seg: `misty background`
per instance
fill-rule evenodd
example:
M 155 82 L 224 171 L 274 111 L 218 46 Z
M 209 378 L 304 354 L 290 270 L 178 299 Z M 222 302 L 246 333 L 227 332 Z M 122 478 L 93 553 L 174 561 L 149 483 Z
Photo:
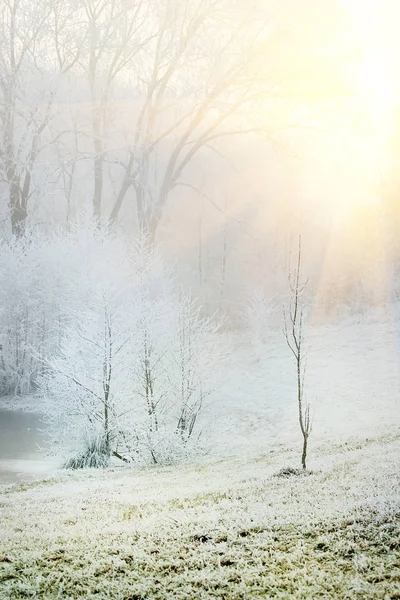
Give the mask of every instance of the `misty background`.
M 235 390 L 225 387 L 224 398 L 265 397 L 267 343 L 278 349 L 283 326 L 283 307 L 288 301 L 288 276 L 294 267 L 298 236 L 303 237 L 302 271 L 307 322 L 320 327 L 340 323 L 347 318 L 397 320 L 400 287 L 398 164 L 399 85 L 396 76 L 400 55 L 395 24 L 399 9 L 394 2 L 297 1 L 157 0 L 2 0 L 0 24 L 0 333 L 0 393 L 4 396 L 32 396 L 34 408 L 45 398 L 48 419 L 68 440 L 75 417 L 83 422 L 81 434 L 89 427 L 94 398 L 98 398 L 107 430 L 114 399 L 121 404 L 112 417 L 119 421 L 136 397 L 145 415 L 137 419 L 148 443 L 166 414 L 189 438 L 204 401 L 235 373 L 241 381 Z M 250 343 L 258 373 L 244 358 Z M 220 374 L 221 382 L 210 381 L 210 371 Z M 114 366 L 113 349 L 122 349 Z

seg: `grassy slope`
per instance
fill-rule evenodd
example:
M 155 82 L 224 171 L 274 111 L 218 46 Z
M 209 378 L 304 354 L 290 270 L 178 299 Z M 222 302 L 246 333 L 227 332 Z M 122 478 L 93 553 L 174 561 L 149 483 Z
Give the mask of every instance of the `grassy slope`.
M 249 461 L 233 458 L 195 466 L 144 469 L 138 472 L 126 469 L 103 472 L 85 472 L 6 489 L 0 497 L 0 599 L 45 598 L 181 599 L 324 598 L 400 599 L 400 468 L 400 437 L 394 436 L 373 440 L 363 440 L 354 445 L 321 446 L 312 450 L 314 474 L 284 479 L 273 476 L 280 468 L 299 459 L 288 452 L 255 456 Z

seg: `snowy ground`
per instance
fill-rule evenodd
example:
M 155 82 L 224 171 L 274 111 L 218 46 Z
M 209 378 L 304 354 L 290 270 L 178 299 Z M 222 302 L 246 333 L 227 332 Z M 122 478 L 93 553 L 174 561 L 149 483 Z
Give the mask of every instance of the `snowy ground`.
M 103 472 L 57 473 L 38 481 L 4 486 L 0 499 L 0 596 L 3 600 L 18 598 L 106 598 L 121 599 L 216 598 L 230 600 L 260 598 L 300 598 L 399 599 L 400 595 L 400 415 L 399 324 L 390 322 L 313 329 L 309 335 L 308 378 L 308 399 L 316 402 L 314 426 L 309 453 L 310 476 L 275 477 L 280 468 L 299 465 L 300 440 L 296 415 L 294 364 L 281 336 L 275 333 L 259 352 L 245 349 L 220 403 L 213 405 L 212 451 L 201 463 L 191 465 L 137 469 L 123 467 Z
M 346 324 L 310 328 L 305 346 L 310 348 L 307 359 L 306 390 L 307 400 L 311 403 L 314 414 L 314 423 L 311 444 L 318 442 L 342 442 L 400 431 L 400 322 L 389 321 L 382 323 L 360 323 L 350 322 Z M 216 410 L 220 416 L 212 421 L 217 424 L 214 438 L 217 447 L 226 452 L 242 452 L 265 451 L 291 446 L 299 436 L 296 399 L 296 375 L 294 361 L 281 332 L 273 332 L 265 345 L 242 350 L 241 366 L 231 378 L 230 388 Z
M 400 320 L 388 320 L 384 322 L 352 322 L 312 327 L 308 330 L 305 347 L 309 349 L 307 359 L 306 396 L 312 407 L 314 419 L 310 456 L 312 462 L 312 443 L 344 442 L 400 432 Z M 211 455 L 250 454 L 297 446 L 300 439 L 297 416 L 295 363 L 279 327 L 271 331 L 264 345 L 244 344 L 239 334 L 228 337 L 235 350 L 233 364 L 225 376 L 225 385 L 209 402 L 203 424 L 210 443 Z M 22 398 L 0 398 L 0 408 L 29 411 L 42 409 L 42 399 L 34 396 Z
M 356 449 L 340 445 L 314 449 L 314 474 L 285 479 L 274 476 L 282 466 L 293 463 L 295 456 L 290 452 L 275 453 L 250 460 L 228 458 L 197 466 L 148 468 L 138 471 L 124 468 L 106 472 L 85 472 L 8 488 L 0 498 L 1 523 L 0 590 L 2 599 L 29 598 L 111 598 L 115 599 L 222 598 L 233 600 L 259 598 L 400 598 L 400 535 L 399 468 L 400 438 L 396 436 L 360 443 Z

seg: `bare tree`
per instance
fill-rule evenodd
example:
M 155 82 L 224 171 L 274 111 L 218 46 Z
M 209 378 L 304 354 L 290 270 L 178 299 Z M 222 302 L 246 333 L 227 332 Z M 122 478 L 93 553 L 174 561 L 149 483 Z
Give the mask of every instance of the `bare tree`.
M 79 59 L 79 65 L 87 77 L 89 85 L 91 134 L 93 145 L 93 214 L 96 221 L 101 222 L 104 187 L 104 163 L 108 153 L 109 122 L 112 117 L 111 103 L 113 87 L 117 78 L 123 74 L 127 75 L 136 57 L 152 36 L 147 26 L 150 4 L 143 0 L 77 0 L 75 3 L 81 17 L 79 25 L 82 30 L 83 44 Z
M 71 151 L 62 137 L 58 139 L 54 145 L 54 149 L 59 163 L 56 176 L 62 191 L 65 198 L 66 206 L 65 214 L 67 226 L 71 225 L 72 215 L 72 201 L 77 168 L 79 160 L 87 160 L 85 154 L 79 151 L 79 142 L 78 125 L 76 115 L 72 115 L 73 129 L 72 133 L 73 141 L 73 146 Z
M 177 187 L 187 185 L 183 178 L 189 166 L 202 151 L 220 152 L 216 144 L 223 138 L 254 133 L 267 134 L 265 125 L 252 118 L 255 106 L 263 99 L 280 96 L 276 78 L 265 67 L 274 35 L 269 29 L 265 16 L 253 11 L 237 15 L 234 8 L 224 0 L 164 0 L 149 16 L 149 25 L 155 33 L 142 48 L 137 57 L 137 91 L 133 107 L 134 127 L 127 137 L 127 152 L 117 161 L 123 169 L 123 180 L 110 214 L 110 222 L 116 221 L 129 188 L 134 188 L 139 228 L 154 237 L 170 192 Z
M 130 413 L 128 403 L 121 403 L 121 398 L 126 398 L 127 390 L 125 374 L 129 366 L 129 351 L 130 333 L 126 325 L 126 321 L 115 297 L 103 291 L 93 297 L 89 308 L 76 314 L 82 325 L 72 324 L 66 328 L 64 337 L 56 352 L 45 363 L 45 369 L 42 376 L 38 378 L 39 389 L 46 390 L 47 400 L 45 411 L 50 427 L 50 436 L 54 445 L 64 445 L 74 451 L 82 450 L 77 466 L 85 466 L 96 448 L 101 464 L 106 463 L 111 455 L 124 459 L 117 448 L 126 443 L 122 421 L 125 426 Z
M 288 312 L 284 307 L 284 331 L 286 342 L 292 353 L 295 359 L 297 378 L 297 395 L 299 424 L 303 439 L 302 455 L 301 460 L 303 469 L 306 469 L 308 442 L 312 429 L 312 420 L 310 414 L 310 405 L 305 399 L 305 394 L 304 390 L 306 369 L 306 356 L 308 351 L 304 352 L 304 292 L 307 285 L 308 281 L 302 284 L 300 276 L 301 269 L 302 249 L 302 245 L 301 236 L 299 236 L 298 244 L 297 263 L 293 271 L 289 270 L 289 288 L 290 298 Z
M 54 115 L 54 105 L 60 78 L 75 65 L 78 55 L 73 42 L 67 49 L 60 33 L 60 26 L 65 24 L 62 18 L 61 1 L 41 0 L 33 5 L 29 0 L 3 0 L 0 9 L 0 113 L 0 175 L 7 188 L 10 219 L 12 232 L 17 235 L 22 235 L 25 230 L 30 200 L 43 184 L 43 179 L 46 175 L 47 165 L 38 166 L 43 151 L 55 141 L 49 130 L 49 125 Z M 61 133 L 56 132 L 55 140 Z
M 28 203 L 31 194 L 32 172 L 39 153 L 41 136 L 48 120 L 52 98 L 48 96 L 44 101 L 35 101 L 33 91 L 32 78 L 38 70 L 37 56 L 43 36 L 43 26 L 50 13 L 50 7 L 46 2 L 40 2 L 40 8 L 29 6 L 20 0 L 4 0 L 1 5 L 0 14 L 0 34 L 2 41 L 0 48 L 0 116 L 1 126 L 0 151 L 2 180 L 8 185 L 8 199 L 12 231 L 17 234 L 22 233 L 27 215 Z
M 264 116 L 272 106 L 281 106 L 288 80 L 295 80 L 277 59 L 277 49 L 284 47 L 285 64 L 289 64 L 287 42 L 274 20 L 269 3 L 255 2 L 245 6 L 226 0 L 74 0 L 42 0 L 34 6 L 29 0 L 4 0 L 1 6 L 0 83 L 0 164 L 2 179 L 7 184 L 12 228 L 15 233 L 24 230 L 30 198 L 39 189 L 38 180 L 49 166 L 43 160 L 54 161 L 55 154 L 61 158 L 61 176 L 69 207 L 81 186 L 75 184 L 80 172 L 74 152 L 83 160 L 90 158 L 93 214 L 97 222 L 112 223 L 117 221 L 128 198 L 134 202 L 139 228 L 154 237 L 170 193 L 181 185 L 198 192 L 193 166 L 207 152 L 220 157 L 224 152 L 223 140 L 256 133 L 273 139 L 280 123 L 271 115 L 269 127 Z M 55 111 L 65 111 L 67 72 L 74 76 L 69 79 L 70 104 L 80 103 L 79 137 L 74 130 L 74 117 L 67 123 L 61 119 L 52 126 Z M 108 176 L 116 183 L 106 203 Z M 48 152 L 42 161 L 44 147 L 53 150 L 56 142 L 57 152 Z M 290 89 L 290 96 L 298 98 L 298 90 Z

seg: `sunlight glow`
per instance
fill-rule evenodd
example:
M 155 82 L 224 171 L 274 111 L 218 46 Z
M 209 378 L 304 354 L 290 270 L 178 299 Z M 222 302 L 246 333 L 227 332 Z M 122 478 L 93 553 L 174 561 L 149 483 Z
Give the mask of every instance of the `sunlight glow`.
M 398 96 L 397 83 L 390 60 L 390 52 L 379 52 L 375 50 L 366 55 L 363 62 L 359 67 L 356 76 L 355 86 L 359 89 L 360 95 L 362 96 L 374 127 L 385 129 L 382 133 L 386 133 L 393 119 L 393 111 L 397 101 Z
M 353 79 L 353 86 L 367 114 L 367 125 L 369 133 L 375 134 L 374 143 L 378 141 L 378 145 L 387 145 L 389 133 L 393 125 L 395 110 L 399 100 L 400 87 L 398 81 L 398 72 L 400 56 L 400 47 L 397 34 L 393 32 L 393 20 L 396 14 L 396 4 L 390 0 L 381 3 L 353 0 L 351 4 L 353 9 L 351 23 L 351 32 L 355 39 L 355 43 L 359 48 L 359 55 L 351 75 Z

